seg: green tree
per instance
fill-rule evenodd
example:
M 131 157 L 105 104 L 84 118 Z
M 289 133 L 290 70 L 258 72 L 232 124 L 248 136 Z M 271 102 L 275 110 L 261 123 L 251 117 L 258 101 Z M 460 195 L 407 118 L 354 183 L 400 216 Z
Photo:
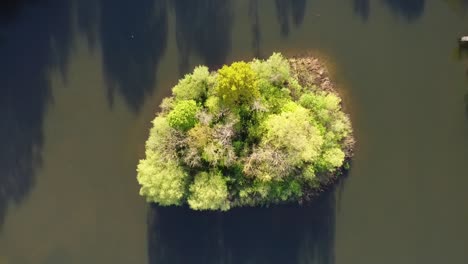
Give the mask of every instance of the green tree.
M 288 153 L 284 149 L 276 148 L 269 144 L 265 144 L 253 149 L 252 153 L 246 158 L 244 165 L 243 171 L 246 176 L 253 177 L 261 181 L 271 181 L 274 179 L 279 179 L 284 178 L 290 174 L 293 170 L 293 166 L 288 161 Z
M 258 75 L 260 79 L 268 82 L 277 86 L 283 86 L 291 79 L 290 70 L 290 65 L 288 61 L 279 53 L 274 53 L 268 60 L 264 61 L 260 60 L 253 60 L 251 64 L 254 71 Z
M 191 128 L 194 127 L 198 120 L 197 120 L 196 116 L 199 109 L 195 101 L 193 100 L 182 100 L 177 103 L 172 111 L 168 114 L 167 118 L 170 126 L 174 128 L 179 130 L 186 131 Z
M 175 205 L 181 205 L 185 194 L 186 184 L 187 186 L 188 173 L 173 161 L 168 162 L 162 160 L 158 153 L 147 151 L 146 158 L 140 162 L 137 168 L 138 175 L 137 180 L 141 186 L 140 195 L 145 196 L 148 201 L 157 203 L 164 206 Z
M 342 166 L 345 158 L 345 154 L 344 153 L 341 149 L 337 148 L 332 148 L 325 150 L 321 156 L 316 162 L 316 166 L 320 171 L 324 171 L 331 172 L 335 171 L 337 168 Z
M 173 89 L 172 91 L 176 99 L 181 100 L 196 100 L 203 101 L 206 99 L 208 90 L 210 85 L 213 85 L 213 78 L 211 77 L 207 67 L 205 66 L 199 66 L 194 69 L 193 74 L 188 74 L 182 79 L 179 82 Z
M 269 181 L 253 180 L 250 184 L 243 188 L 239 192 L 239 200 L 242 205 L 250 205 L 267 204 L 271 202 L 278 203 L 284 202 L 296 199 L 303 195 L 302 188 L 300 181 L 291 177 L 286 179 Z
M 150 135 L 146 143 L 146 149 L 147 155 L 153 153 L 157 153 L 162 160 L 169 161 L 177 159 L 177 146 L 182 139 L 180 133 L 170 126 L 168 121 L 166 117 L 161 116 L 157 116 L 153 121 L 153 126 L 150 131 Z
M 276 149 L 284 149 L 288 154 L 288 163 L 294 166 L 299 166 L 306 162 L 312 162 L 319 156 L 321 147 L 323 143 L 323 139 L 319 131 L 311 122 L 311 113 L 306 109 L 292 102 L 287 104 L 281 114 L 271 115 L 266 119 L 263 125 L 264 131 L 262 142 L 263 145 L 270 145 Z
M 231 207 L 227 198 L 228 194 L 228 191 L 225 179 L 219 171 L 210 171 L 208 172 L 201 172 L 196 175 L 194 181 L 190 187 L 190 194 L 187 201 L 190 207 L 195 210 L 219 210 L 226 211 Z

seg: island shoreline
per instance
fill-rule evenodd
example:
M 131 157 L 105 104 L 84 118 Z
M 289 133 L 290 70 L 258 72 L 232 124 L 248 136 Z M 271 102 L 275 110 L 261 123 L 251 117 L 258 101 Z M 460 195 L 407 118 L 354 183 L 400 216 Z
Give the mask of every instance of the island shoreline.
M 333 94 L 340 98 L 341 98 L 340 94 L 337 91 L 335 84 L 331 79 L 328 69 L 322 61 L 309 52 L 307 52 L 286 57 L 291 67 L 291 72 L 295 75 L 301 86 L 306 87 L 317 87 L 317 91 L 322 91 Z M 329 173 L 320 177 L 324 181 L 321 181 L 321 187 L 317 189 L 313 188 L 306 189 L 302 198 L 299 202 L 300 204 L 310 202 L 321 193 L 335 187 L 335 184 L 347 176 L 351 167 L 356 141 L 352 130 L 349 135 L 344 140 L 344 147 L 345 158 L 342 166 L 333 173 Z M 349 114 L 343 111 L 345 115 L 349 118 Z M 343 102 L 340 103 L 343 110 Z

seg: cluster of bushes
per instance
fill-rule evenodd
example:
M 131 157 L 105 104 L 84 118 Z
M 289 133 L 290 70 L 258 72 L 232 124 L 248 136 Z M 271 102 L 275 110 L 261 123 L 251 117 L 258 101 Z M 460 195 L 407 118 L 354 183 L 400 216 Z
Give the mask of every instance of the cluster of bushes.
M 289 62 L 280 54 L 276 53 L 266 60 L 254 60 L 248 63 L 240 61 L 223 67 L 216 72 L 209 72 L 208 67 L 200 66 L 180 80 L 173 90 L 173 96 L 163 100 L 160 112 L 154 120 L 146 146 L 146 159 L 141 160 L 137 168 L 138 174 L 137 178 L 141 186 L 140 194 L 150 201 L 163 206 L 188 204 L 193 210 L 226 210 L 238 206 L 253 206 L 300 200 L 303 196 L 320 188 L 344 166 L 345 156 L 345 139 L 352 133 L 349 119 L 341 110 L 340 98 L 315 86 L 303 88 L 298 81 L 296 73 L 292 72 Z

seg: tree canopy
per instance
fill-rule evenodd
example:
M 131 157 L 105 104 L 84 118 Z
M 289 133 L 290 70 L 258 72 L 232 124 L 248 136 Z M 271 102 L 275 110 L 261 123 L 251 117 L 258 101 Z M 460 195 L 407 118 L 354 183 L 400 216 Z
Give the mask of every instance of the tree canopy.
M 210 73 L 207 67 L 201 66 L 195 68 L 194 72 L 183 77 L 173 89 L 173 96 L 162 101 L 161 110 L 155 118 L 146 147 L 146 158 L 140 161 L 137 169 L 141 195 L 151 202 L 164 206 L 188 204 L 193 210 L 226 210 L 238 206 L 254 206 L 299 200 L 305 195 L 319 190 L 338 174 L 343 167 L 346 159 L 346 141 L 352 134 L 350 121 L 341 108 L 341 100 L 336 94 L 299 81 L 297 72 L 291 69 L 290 62 L 277 52 L 268 59 L 249 62 L 237 62 Z

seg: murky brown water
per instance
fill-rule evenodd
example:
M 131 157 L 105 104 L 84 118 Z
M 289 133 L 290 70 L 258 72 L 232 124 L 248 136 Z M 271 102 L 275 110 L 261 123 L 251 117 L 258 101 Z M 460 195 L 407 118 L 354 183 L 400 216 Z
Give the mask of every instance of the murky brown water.
M 456 37 L 468 33 L 468 18 L 464 14 L 466 6 L 451 0 L 352 0 L 279 0 L 271 1 L 249 0 L 140 0 L 10 1 L 0 4 L 0 263 L 16 264 L 109 263 L 240 263 L 411 264 L 468 263 L 468 171 L 468 83 L 467 79 L 468 57 L 458 57 Z M 144 143 L 157 106 L 179 77 L 201 62 L 216 67 L 235 60 L 268 55 L 275 50 L 290 54 L 311 49 L 328 59 L 351 115 L 359 145 L 350 175 L 336 188 L 307 207 L 285 206 L 266 209 L 235 209 L 228 213 L 195 213 L 183 208 L 159 208 L 147 205 L 138 194 L 135 166 L 144 153 Z

